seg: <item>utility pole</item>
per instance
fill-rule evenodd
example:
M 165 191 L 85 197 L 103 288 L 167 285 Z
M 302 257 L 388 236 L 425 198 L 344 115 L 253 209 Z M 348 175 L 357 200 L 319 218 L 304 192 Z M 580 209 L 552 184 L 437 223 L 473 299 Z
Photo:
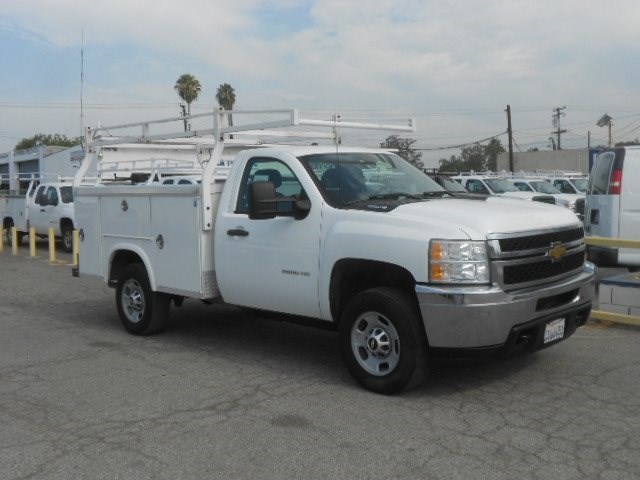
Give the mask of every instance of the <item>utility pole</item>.
M 562 107 L 556 107 L 553 111 L 555 112 L 552 117 L 553 119 L 553 126 L 558 129 L 550 133 L 557 135 L 557 149 L 561 151 L 561 134 L 568 131 L 565 129 L 561 129 L 561 124 L 560 117 L 566 115 L 562 111 L 566 109 L 566 105 Z
M 508 137 L 508 141 L 509 163 L 509 168 L 512 173 L 514 170 L 513 143 L 513 137 L 511 117 L 511 112 L 510 105 L 507 105 L 506 108 L 508 128 L 507 127 Z
M 591 134 L 589 129 L 587 136 L 587 148 L 590 149 L 591 147 Z

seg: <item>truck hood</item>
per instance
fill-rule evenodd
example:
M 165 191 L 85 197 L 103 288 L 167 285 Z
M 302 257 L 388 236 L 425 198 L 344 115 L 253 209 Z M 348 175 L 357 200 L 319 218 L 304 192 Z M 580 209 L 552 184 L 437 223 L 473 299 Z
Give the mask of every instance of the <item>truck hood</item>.
M 483 200 L 475 200 L 448 198 L 411 203 L 399 206 L 388 214 L 400 217 L 412 222 L 422 222 L 427 225 L 435 223 L 440 224 L 446 223 L 463 231 L 473 240 L 484 240 L 488 234 L 499 233 L 513 233 L 569 226 L 573 225 L 577 226 L 581 225 L 575 214 L 569 210 L 552 205 L 538 202 L 524 202 L 520 200 L 494 196 L 490 196 Z

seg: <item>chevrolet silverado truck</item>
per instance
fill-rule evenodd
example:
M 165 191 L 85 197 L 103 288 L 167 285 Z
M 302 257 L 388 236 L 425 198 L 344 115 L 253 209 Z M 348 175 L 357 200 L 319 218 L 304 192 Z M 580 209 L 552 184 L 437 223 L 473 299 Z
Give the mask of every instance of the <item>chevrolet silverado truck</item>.
M 165 141 L 167 135 L 148 135 L 149 121 L 144 124 L 143 136 L 101 137 L 99 129 L 87 132 L 88 153 L 75 181 L 76 217 L 80 234 L 79 276 L 98 276 L 115 289 L 115 305 L 124 328 L 134 335 L 148 335 L 164 328 L 171 303 L 179 307 L 185 298 L 230 304 L 336 328 L 345 364 L 356 381 L 371 391 L 389 394 L 420 382 L 427 374 L 430 360 L 437 356 L 467 356 L 534 351 L 564 341 L 589 318 L 594 284 L 594 266 L 586 261 L 583 226 L 572 212 L 542 203 L 493 196 L 485 197 L 448 192 L 418 169 L 388 150 L 331 145 L 327 146 L 253 145 L 238 153 L 232 162 L 220 161 L 227 135 L 241 135 L 242 126 L 224 127 L 214 113 L 213 144 L 194 138 L 194 157 L 210 147 L 199 183 L 178 185 L 144 181 L 144 175 L 124 175 L 142 166 L 140 150 L 131 161 L 124 146 L 104 150 L 102 146 L 141 140 L 151 150 L 154 140 Z M 84 174 L 103 165 L 109 156 L 120 173 L 104 176 L 94 185 L 82 185 Z M 289 125 L 326 125 L 320 121 L 304 121 L 294 109 Z M 333 120 L 333 131 L 358 125 Z M 168 154 L 149 153 L 150 163 Z
M 30 228 L 34 228 L 36 236 L 47 237 L 50 228 L 54 229 L 55 236 L 61 240 L 61 244 L 65 252 L 71 252 L 73 244 L 74 215 L 73 188 L 71 180 L 54 182 L 35 180 L 31 180 L 25 194 L 8 194 L 0 196 L 0 216 L 5 234 L 5 241 L 10 242 L 10 232 L 12 227 L 16 227 L 18 244 L 22 243 L 23 237 L 28 235 Z

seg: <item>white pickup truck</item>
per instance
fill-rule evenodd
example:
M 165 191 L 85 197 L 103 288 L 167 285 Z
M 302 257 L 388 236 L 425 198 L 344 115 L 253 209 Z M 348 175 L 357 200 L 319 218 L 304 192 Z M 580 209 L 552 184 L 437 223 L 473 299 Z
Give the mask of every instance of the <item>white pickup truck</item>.
M 50 182 L 37 180 L 31 180 L 25 194 L 9 194 L 0 196 L 0 216 L 7 240 L 10 241 L 10 228 L 16 226 L 18 245 L 22 242 L 23 237 L 28 234 L 30 227 L 35 228 L 35 234 L 40 237 L 46 237 L 50 228 L 54 229 L 55 236 L 60 238 L 64 251 L 71 252 L 73 244 L 74 215 L 73 190 L 71 180 L 67 181 Z
M 81 186 L 85 172 L 101 163 L 101 142 L 109 146 L 116 140 L 94 137 L 99 130 L 87 133 L 88 154 L 75 179 L 76 217 L 80 231 L 80 267 L 73 274 L 102 277 L 114 289 L 117 309 L 124 327 L 133 334 L 152 334 L 164 327 L 171 302 L 179 306 L 185 297 L 221 302 L 335 326 L 346 365 L 354 378 L 368 390 L 390 394 L 424 378 L 431 356 L 467 356 L 534 351 L 566 339 L 589 318 L 594 284 L 594 266 L 586 261 L 583 228 L 573 212 L 541 203 L 446 192 L 425 174 L 388 150 L 331 146 L 275 146 L 240 151 L 230 168 L 218 166 L 226 134 L 242 132 L 242 127 L 219 127 L 220 121 L 214 123 L 215 145 L 198 184 L 166 185 L 157 183 L 109 182 Z M 125 139 L 149 143 L 166 135 L 147 136 L 149 122 L 143 135 Z M 304 121 L 293 111 L 291 125 L 321 125 Z M 338 121 L 338 127 L 356 126 Z M 202 144 L 194 148 L 202 154 Z

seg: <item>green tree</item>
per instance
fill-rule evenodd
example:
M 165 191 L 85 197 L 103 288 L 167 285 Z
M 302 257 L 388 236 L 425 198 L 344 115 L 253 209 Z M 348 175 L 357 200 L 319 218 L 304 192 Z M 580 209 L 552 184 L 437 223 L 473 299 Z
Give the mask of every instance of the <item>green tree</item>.
M 82 137 L 68 138 L 64 135 L 58 134 L 45 134 L 39 133 L 31 137 L 24 138 L 17 143 L 14 148 L 16 150 L 20 150 L 32 148 L 38 145 L 70 147 L 81 144 L 82 142 Z
M 500 140 L 496 138 L 492 138 L 489 142 L 484 148 L 485 155 L 486 169 L 493 171 L 497 171 L 497 158 L 500 153 L 505 153 L 506 151 L 502 144 Z
M 174 87 L 179 96 L 187 105 L 187 114 L 191 116 L 191 111 L 190 107 L 192 102 L 196 101 L 202 89 L 200 82 L 191 74 L 183 74 L 178 79 Z
M 423 168 L 423 163 L 421 160 L 423 153 L 411 147 L 416 141 L 415 139 L 407 138 L 401 138 L 397 135 L 392 135 L 387 137 L 385 141 L 380 144 L 381 148 L 396 150 L 398 155 L 406 160 L 410 163 L 419 168 Z
M 231 85 L 227 83 L 222 83 L 218 88 L 215 97 L 220 107 L 224 108 L 226 110 L 232 110 L 236 100 L 235 90 Z M 233 126 L 233 120 L 231 114 L 229 114 L 229 126 Z
M 462 171 L 475 171 L 479 172 L 488 170 L 495 171 L 497 168 L 497 155 L 506 151 L 499 140 L 494 138 L 490 140 L 487 145 L 482 145 L 478 143 L 463 148 L 459 156 L 452 155 L 448 160 L 444 158 L 439 160 L 439 171 L 443 172 Z

